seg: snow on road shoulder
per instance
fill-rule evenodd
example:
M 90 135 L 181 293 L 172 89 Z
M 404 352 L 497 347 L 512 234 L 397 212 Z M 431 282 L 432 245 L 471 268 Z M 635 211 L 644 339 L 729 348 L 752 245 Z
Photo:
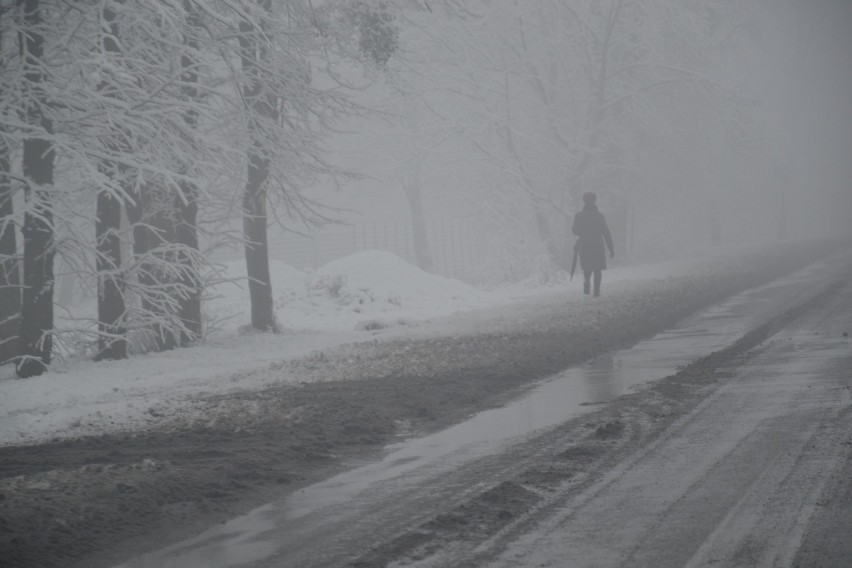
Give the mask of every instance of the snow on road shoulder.
M 57 437 L 71 437 L 147 427 L 170 417 L 191 413 L 199 397 L 257 388 L 276 382 L 301 382 L 304 377 L 290 376 L 280 370 L 264 373 L 276 363 L 301 358 L 316 350 L 364 340 L 382 340 L 425 332 L 448 334 L 465 318 L 444 318 L 452 314 L 516 306 L 519 300 L 552 295 L 581 299 L 580 282 L 568 283 L 565 279 L 543 283 L 534 280 L 483 290 L 458 281 L 427 273 L 388 252 L 365 251 L 332 262 L 314 271 L 304 272 L 280 262 L 270 263 L 276 313 L 283 330 L 280 334 L 245 333 L 249 303 L 243 262 L 224 266 L 229 280 L 213 289 L 205 310 L 216 326 L 203 345 L 162 353 L 151 353 L 120 361 L 67 360 L 55 362 L 47 374 L 24 380 L 15 379 L 11 365 L 0 368 L 0 445 L 28 444 Z M 607 272 L 606 283 L 661 277 L 661 266 L 615 268 Z M 664 266 L 667 275 L 688 271 L 704 263 L 695 258 Z M 93 309 L 90 305 L 77 308 L 80 316 Z
M 150 353 L 119 361 L 95 362 L 73 358 L 55 361 L 48 373 L 22 381 L 15 378 L 12 365 L 0 366 L 0 445 L 33 443 L 56 437 L 70 437 L 142 428 L 179 413 L 191 413 L 197 397 L 263 387 L 271 382 L 299 381 L 303 378 L 262 372 L 277 363 L 297 359 L 317 350 L 378 337 L 368 329 L 385 329 L 380 337 L 391 337 L 412 325 L 457 312 L 507 303 L 516 295 L 509 288 L 485 293 L 460 281 L 429 274 L 388 252 L 364 251 L 328 264 L 315 271 L 305 272 L 275 260 L 270 263 L 277 320 L 283 325 L 281 334 L 246 333 L 249 302 L 244 262 L 227 263 L 223 267 L 224 282 L 210 290 L 204 311 L 215 329 L 201 346 L 161 353 Z M 97 310 L 91 302 L 68 310 L 72 317 L 91 317 Z

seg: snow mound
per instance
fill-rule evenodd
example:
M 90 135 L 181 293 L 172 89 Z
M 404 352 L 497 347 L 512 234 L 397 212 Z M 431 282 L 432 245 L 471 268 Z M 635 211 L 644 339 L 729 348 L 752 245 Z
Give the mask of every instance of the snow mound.
M 482 306 L 488 300 L 481 291 L 460 281 L 428 273 L 389 252 L 368 249 L 331 262 L 315 270 L 302 271 L 281 261 L 270 261 L 270 274 L 277 320 L 283 328 L 293 330 L 375 330 Z M 215 320 L 217 329 L 233 331 L 246 324 L 250 308 L 247 277 L 244 260 L 220 264 L 219 276 L 223 281 L 211 289 L 207 306 L 208 315 Z
M 474 301 L 481 295 L 478 290 L 460 281 L 428 273 L 412 265 L 390 252 L 375 250 L 367 250 L 331 262 L 318 269 L 314 275 L 313 287 L 339 286 L 336 291 L 347 302 L 368 298 L 373 302 L 385 302 L 402 307 L 421 302 L 467 302 Z

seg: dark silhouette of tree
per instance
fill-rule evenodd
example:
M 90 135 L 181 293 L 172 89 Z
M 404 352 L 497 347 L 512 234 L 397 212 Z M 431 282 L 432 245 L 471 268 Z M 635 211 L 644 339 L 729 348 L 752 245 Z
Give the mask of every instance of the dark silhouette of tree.
M 127 346 L 126 331 L 123 321 L 126 311 L 124 296 L 124 284 L 122 271 L 121 228 L 122 201 L 113 188 L 100 187 L 96 197 L 96 261 L 98 277 L 98 353 L 95 359 L 121 359 L 127 357 Z M 102 30 L 101 45 L 106 55 L 120 56 L 119 31 L 115 11 L 106 3 L 102 11 L 104 26 Z M 118 185 L 126 185 L 127 167 L 112 160 L 105 160 L 99 165 L 104 174 Z M 112 153 L 126 152 L 128 144 L 121 125 L 115 125 L 107 143 Z M 96 88 L 107 97 L 117 97 L 121 95 L 104 79 Z
M 186 292 L 180 299 L 179 315 L 184 328 L 180 336 L 180 345 L 185 346 L 202 336 L 202 307 L 201 303 L 202 285 L 197 259 L 199 252 L 198 219 L 199 203 L 199 192 L 197 183 L 184 178 L 180 183 L 180 191 L 174 200 L 177 219 L 175 230 L 176 243 L 182 246 L 178 251 L 177 261 L 182 267 L 182 284 Z M 196 132 L 198 124 L 198 111 L 194 105 L 198 102 L 199 94 L 198 86 L 200 79 L 198 70 L 199 60 L 199 35 L 201 28 L 198 10 L 190 0 L 183 0 L 183 7 L 186 14 L 186 25 L 184 33 L 184 49 L 181 55 L 181 93 L 187 105 L 183 115 L 188 131 Z M 190 164 L 186 164 L 184 173 L 191 174 Z
M 21 32 L 20 45 L 26 94 L 25 111 L 26 122 L 31 133 L 23 142 L 22 172 L 24 176 L 26 208 L 22 230 L 24 250 L 23 267 L 23 291 L 20 334 L 20 359 L 16 369 L 18 377 L 25 378 L 42 374 L 50 363 L 52 352 L 52 332 L 54 325 L 53 301 L 54 283 L 54 233 L 51 191 L 54 175 L 54 148 L 48 137 L 53 133 L 53 123 L 46 113 L 49 103 L 44 87 L 46 68 L 43 61 L 45 40 L 41 4 L 39 0 L 22 0 L 20 6 L 23 11 L 23 28 Z
M 251 300 L 251 324 L 254 329 L 265 331 L 278 331 L 274 315 L 268 256 L 267 214 L 266 207 L 272 155 L 272 141 L 264 135 L 278 119 L 277 100 L 269 82 L 264 79 L 270 64 L 269 55 L 270 46 L 267 42 L 263 15 L 270 12 L 271 0 L 260 0 L 257 4 L 259 18 L 255 22 L 244 20 L 239 23 L 240 58 L 245 78 L 241 93 L 247 112 L 248 147 L 246 151 L 247 177 L 243 197 L 243 218 L 246 262 Z
M 19 261 L 17 251 L 16 227 L 14 221 L 13 192 L 11 174 L 11 150 L 7 136 L 5 124 L 0 127 L 0 365 L 11 360 L 18 355 L 18 334 L 20 323 L 21 297 Z M 10 58 L 6 52 L 2 50 L 5 26 L 5 19 L 11 17 L 11 9 L 4 5 L 0 5 L 0 17 L 4 22 L 3 26 L 0 30 L 0 68 L 7 68 Z M 6 84 L 0 82 L 0 98 L 5 97 L 9 89 Z

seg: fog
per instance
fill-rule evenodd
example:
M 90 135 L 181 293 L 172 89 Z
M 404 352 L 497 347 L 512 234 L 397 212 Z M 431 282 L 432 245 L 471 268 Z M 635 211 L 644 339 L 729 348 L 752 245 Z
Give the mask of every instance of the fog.
M 804 3 L 782 3 L 783 10 L 775 10 L 775 3 L 768 3 L 760 13 L 765 30 L 763 47 L 757 60 L 762 68 L 753 81 L 757 96 L 763 99 L 767 135 L 766 146 L 790 172 L 791 220 L 790 232 L 796 236 L 820 235 L 827 229 L 848 231 L 851 224 L 850 152 L 852 137 L 852 76 L 849 72 L 852 53 L 852 4 L 837 0 Z
M 165 325 L 183 344 L 202 335 L 202 296 L 227 261 L 245 260 L 255 329 L 275 329 L 269 261 L 310 270 L 366 250 L 388 251 L 428 272 L 477 284 L 561 280 L 572 256 L 571 224 L 586 192 L 595 192 L 615 241 L 615 265 L 630 266 L 669 258 L 705 255 L 740 244 L 849 234 L 852 211 L 852 72 L 852 4 L 842 0 L 434 0 L 295 1 L 286 3 L 252 3 L 250 12 L 230 3 L 114 3 L 113 9 L 86 2 L 34 3 L 32 8 L 4 11 L 0 29 L 0 302 L 4 336 L 16 338 L 18 313 L 29 336 L 20 338 L 25 351 L 47 362 L 51 348 L 41 337 L 54 327 L 53 307 L 96 300 L 98 317 L 81 325 L 98 328 L 99 349 L 119 345 L 108 357 L 124 357 L 124 331 Z M 123 330 L 115 341 L 108 328 Z
M 852 72 L 852 5 L 840 0 L 651 3 L 642 10 L 628 2 L 489 3 L 489 10 L 471 13 L 462 21 L 437 12 L 400 17 L 400 50 L 357 96 L 380 115 L 356 120 L 329 144 L 338 163 L 364 176 L 362 180 L 316 190 L 321 201 L 352 210 L 339 216 L 353 232 L 366 235 L 358 248 L 387 248 L 426 268 L 472 280 L 512 279 L 562 265 L 573 239 L 566 230 L 584 191 L 595 191 L 617 241 L 617 262 L 627 263 L 710 252 L 715 247 L 747 242 L 827 236 L 849 231 L 852 208 Z M 307 264 L 305 246 L 317 262 L 344 252 L 323 241 L 325 233 L 344 230 L 334 226 L 315 232 L 310 244 L 287 237 L 281 252 L 295 263 Z M 470 248 L 477 268 L 460 273 L 449 259 L 459 252 L 449 249 Z M 421 221 L 432 260 L 418 259 L 416 239 L 407 233 Z M 602 41 L 615 7 L 620 7 L 608 45 Z

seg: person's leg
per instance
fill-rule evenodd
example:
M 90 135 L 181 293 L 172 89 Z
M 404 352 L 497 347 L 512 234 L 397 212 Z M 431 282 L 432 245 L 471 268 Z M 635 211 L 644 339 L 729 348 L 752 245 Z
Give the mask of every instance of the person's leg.
M 599 296 L 600 292 L 602 276 L 602 271 L 597 269 L 594 273 L 594 296 Z
M 590 292 L 592 271 L 588 270 L 584 270 L 584 294 L 588 295 Z

